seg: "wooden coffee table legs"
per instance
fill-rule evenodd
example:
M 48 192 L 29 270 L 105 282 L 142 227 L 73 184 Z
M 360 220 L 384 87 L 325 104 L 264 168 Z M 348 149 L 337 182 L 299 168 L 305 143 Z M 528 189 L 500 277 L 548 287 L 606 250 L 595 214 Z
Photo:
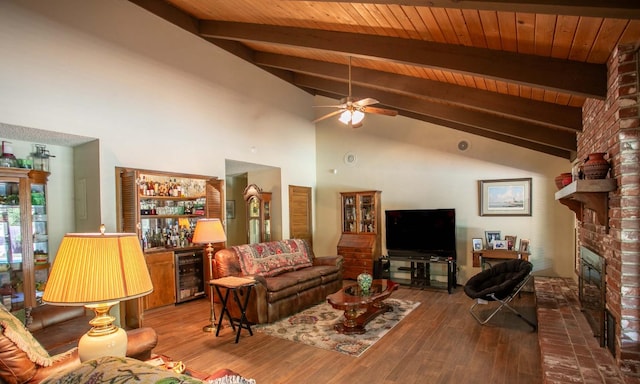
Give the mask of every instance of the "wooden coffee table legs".
M 377 316 L 383 313 L 392 311 L 393 310 L 392 306 L 388 305 L 381 301 L 378 301 L 373 303 L 366 308 L 366 311 L 359 315 L 355 307 L 351 307 L 344 312 L 345 320 L 341 323 L 334 325 L 335 330 L 342 334 L 363 334 L 366 332 L 365 325 Z

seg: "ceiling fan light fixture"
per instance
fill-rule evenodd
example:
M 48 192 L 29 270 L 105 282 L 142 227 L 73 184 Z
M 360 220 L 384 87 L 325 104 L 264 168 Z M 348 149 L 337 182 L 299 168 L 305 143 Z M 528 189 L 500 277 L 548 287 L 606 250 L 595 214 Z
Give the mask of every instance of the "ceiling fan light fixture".
M 364 119 L 365 115 L 364 113 L 358 110 L 355 110 L 352 115 L 352 116 L 351 120 L 354 125 L 358 124 Z
M 349 124 L 349 122 L 352 118 L 352 114 L 350 110 L 345 110 L 340 116 L 339 121 L 343 123 L 344 124 Z

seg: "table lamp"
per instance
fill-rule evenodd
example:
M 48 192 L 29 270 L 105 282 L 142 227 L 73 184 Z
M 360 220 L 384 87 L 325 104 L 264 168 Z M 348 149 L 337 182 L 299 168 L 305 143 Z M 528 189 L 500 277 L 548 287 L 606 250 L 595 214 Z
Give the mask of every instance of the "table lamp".
M 214 249 L 212 244 L 226 241 L 226 236 L 221 221 L 218 219 L 201 219 L 197 221 L 193 237 L 192 242 L 196 244 L 207 244 L 206 251 L 208 256 L 209 272 L 209 280 L 213 279 L 213 271 L 212 262 Z M 212 284 L 209 284 L 210 304 L 211 308 L 210 321 L 211 323 L 202 328 L 204 332 L 213 332 L 216 330 L 214 306 L 214 294 Z
M 138 236 L 132 233 L 104 233 L 104 224 L 100 233 L 69 233 L 64 236 L 53 264 L 43 295 L 43 301 L 49 304 L 65 306 L 84 306 L 95 311 L 95 317 L 89 322 L 92 327 L 79 341 L 78 351 L 81 362 L 104 356 L 126 356 L 127 336 L 125 331 L 113 324 L 115 317 L 109 314 L 110 309 L 120 301 L 141 297 L 153 291 L 153 287 Z

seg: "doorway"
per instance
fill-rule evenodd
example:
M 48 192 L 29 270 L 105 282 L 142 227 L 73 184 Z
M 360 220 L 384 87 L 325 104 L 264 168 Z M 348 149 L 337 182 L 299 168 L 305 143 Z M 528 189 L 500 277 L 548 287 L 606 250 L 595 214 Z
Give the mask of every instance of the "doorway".
M 226 159 L 225 162 L 226 206 L 234 209 L 227 209 L 226 214 L 227 247 L 248 243 L 247 208 L 243 195 L 244 189 L 250 184 L 257 184 L 263 191 L 272 193 L 271 212 L 271 240 L 282 240 L 282 216 L 281 169 L 277 167 Z

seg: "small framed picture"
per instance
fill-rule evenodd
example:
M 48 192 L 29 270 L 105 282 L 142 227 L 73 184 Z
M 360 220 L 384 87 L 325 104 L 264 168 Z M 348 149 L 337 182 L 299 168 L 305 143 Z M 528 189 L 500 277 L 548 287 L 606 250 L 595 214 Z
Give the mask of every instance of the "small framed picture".
M 235 200 L 227 200 L 226 203 L 226 217 L 229 219 L 234 219 L 235 217 Z
M 473 251 L 478 251 L 482 250 L 483 246 L 483 242 L 481 238 L 474 238 L 473 237 L 472 242 Z
M 489 248 L 493 241 L 496 240 L 500 240 L 501 238 L 501 232 L 499 231 L 485 231 L 485 239 L 487 246 L 487 248 Z
M 514 249 L 516 245 L 517 236 L 513 235 L 505 235 L 503 239 L 507 241 L 507 249 L 510 250 L 514 250 Z
M 508 244 L 509 243 L 505 240 L 495 240 L 494 239 L 493 244 L 494 249 L 498 249 L 507 250 Z
M 520 242 L 520 246 L 519 251 L 528 253 L 530 248 L 530 243 L 528 239 L 521 239 Z

